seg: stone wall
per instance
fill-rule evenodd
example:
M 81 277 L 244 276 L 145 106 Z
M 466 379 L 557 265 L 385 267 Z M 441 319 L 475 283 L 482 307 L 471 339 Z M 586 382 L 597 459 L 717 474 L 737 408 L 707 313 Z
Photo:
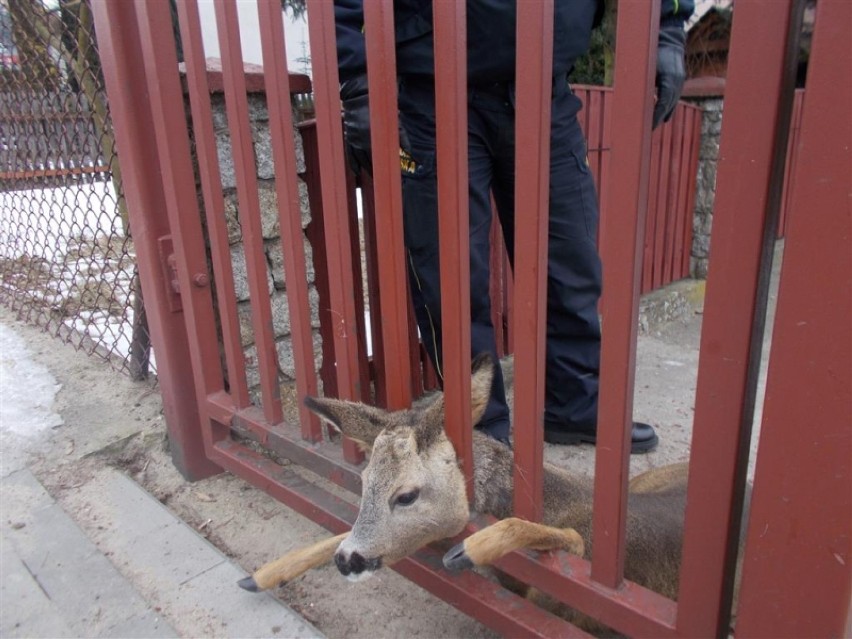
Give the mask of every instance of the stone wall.
M 249 117 L 254 149 L 264 251 L 267 265 L 266 288 L 271 302 L 273 330 L 278 358 L 280 384 L 284 387 L 292 385 L 295 377 L 295 367 L 281 234 L 275 180 L 275 171 L 269 126 L 269 115 L 262 86 L 249 82 Z M 224 96 L 215 80 L 210 82 L 213 124 L 224 199 L 224 212 L 232 264 L 241 340 L 245 356 L 248 385 L 253 399 L 258 400 L 260 383 L 247 271 L 236 184 L 236 179 Z M 297 178 L 300 198 L 302 238 L 306 259 L 306 267 L 315 358 L 317 369 L 321 363 L 321 343 L 318 307 L 319 297 L 316 287 L 311 245 L 304 233 L 311 221 L 307 187 L 301 178 Z M 294 122 L 294 136 L 297 160 L 297 172 L 301 174 L 306 169 L 301 136 Z M 199 201 L 203 202 L 199 184 Z
M 696 190 L 693 224 L 693 242 L 690 269 L 690 274 L 693 278 L 706 279 L 709 260 L 711 231 L 712 227 L 718 157 L 723 105 L 723 100 L 715 97 L 693 101 L 704 110 L 703 111 Z

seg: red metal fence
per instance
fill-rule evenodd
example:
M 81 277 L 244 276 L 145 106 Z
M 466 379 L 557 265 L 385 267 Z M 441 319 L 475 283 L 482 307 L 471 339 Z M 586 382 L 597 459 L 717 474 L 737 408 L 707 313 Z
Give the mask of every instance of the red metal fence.
M 509 556 L 498 567 L 624 634 L 665 638 L 727 635 L 770 263 L 780 204 L 802 1 L 786 0 L 738 2 L 732 42 L 714 224 L 714 255 L 707 287 L 679 594 L 676 602 L 623 579 L 627 477 L 639 293 L 643 282 L 644 248 L 649 237 L 674 251 L 676 237 L 646 230 L 650 198 L 678 201 L 685 194 L 654 181 L 650 112 L 658 3 L 621 2 L 610 132 L 610 186 L 602 196 L 609 227 L 601 235 L 607 290 L 594 508 L 595 544 L 593 558 Z M 216 4 L 230 133 L 234 153 L 262 391 L 259 409 L 249 402 L 223 239 L 218 159 L 212 133 L 197 10 L 193 0 L 178 1 L 217 304 L 214 308 L 190 147 L 174 48 L 162 36 L 172 31 L 167 3 L 96 1 L 95 15 L 120 148 L 134 150 L 122 159 L 172 442 L 185 473 L 197 477 L 225 467 L 336 533 L 350 528 L 357 509 L 242 443 L 244 435 L 353 491 L 360 489 L 355 447 L 323 444 L 318 423 L 303 410 L 297 422 L 283 419 L 259 231 L 259 217 L 235 4 L 226 0 Z M 745 636 L 840 636 L 849 611 L 850 578 L 850 344 L 852 232 L 848 209 L 852 58 L 846 55 L 852 8 L 846 0 L 820 0 L 793 193 L 764 416 L 735 633 Z M 546 145 L 528 142 L 548 139 L 547 103 L 551 4 L 526 2 L 518 16 L 519 61 L 517 123 L 518 146 L 516 196 L 531 211 L 518 235 L 513 312 L 516 387 L 515 512 L 536 519 L 541 508 L 544 311 L 544 234 L 547 205 Z M 390 408 L 408 405 L 413 395 L 409 327 L 401 237 L 391 0 L 365 2 L 374 132 L 375 205 L 380 328 L 383 399 Z M 362 367 L 351 226 L 343 155 L 332 5 L 322 0 L 308 0 L 316 111 L 316 143 L 333 333 L 335 390 L 341 398 L 370 398 Z M 258 2 L 275 161 L 285 265 L 299 397 L 318 392 L 310 333 L 292 136 L 279 0 Z M 453 144 L 464 127 L 464 4 L 435 3 L 435 37 L 442 82 L 438 90 L 442 269 L 467 264 L 465 144 Z M 436 550 L 427 547 L 393 568 L 501 632 L 513 636 L 577 636 L 577 629 L 473 573 L 448 575 Z M 469 479 L 472 461 L 470 436 L 467 278 L 457 272 L 443 292 L 446 402 L 450 434 Z M 173 262 L 181 291 L 178 306 L 161 262 Z M 651 267 L 651 283 L 667 268 Z
M 645 230 L 642 268 L 641 293 L 646 293 L 689 276 L 696 174 L 701 137 L 701 111 L 699 107 L 681 102 L 677 107 L 671 121 L 652 132 L 650 180 L 647 198 L 648 215 Z M 586 136 L 590 163 L 601 202 L 600 235 L 618 231 L 610 220 L 618 220 L 618 212 L 609 208 L 608 194 L 611 188 L 609 164 L 612 147 L 612 124 L 613 92 L 611 88 L 576 86 L 574 90 L 585 106 L 581 114 L 581 123 Z
M 648 217 L 644 240 L 641 293 L 645 293 L 689 276 L 693 205 L 701 128 L 701 111 L 698 107 L 680 102 L 671 121 L 652 133 L 650 187 L 647 196 Z M 383 405 L 386 374 L 381 358 L 385 348 L 380 322 L 374 320 L 368 329 L 360 319 L 365 304 L 374 310 L 382 307 L 378 271 L 378 247 L 386 245 L 377 239 L 376 211 L 372 180 L 366 173 L 359 178 L 362 189 L 366 279 L 360 277 L 362 266 L 359 260 L 353 260 L 356 310 L 359 331 L 368 330 L 374 357 L 360 357 L 362 384 L 376 380 L 377 400 Z M 611 88 L 578 85 L 571 88 L 584 104 L 580 121 L 586 136 L 589 162 L 601 200 L 602 211 L 599 242 L 609 233 L 618 233 L 617 212 L 608 209 L 606 196 L 610 191 L 611 121 L 613 93 Z M 491 287 L 492 313 L 500 355 L 512 353 L 512 308 L 514 293 L 511 269 L 503 244 L 502 233 L 495 216 L 492 232 Z M 308 120 L 300 125 L 306 156 L 307 173 L 304 177 L 311 199 L 311 211 L 321 230 L 322 204 L 316 128 L 316 120 Z M 412 387 L 415 394 L 438 387 L 437 376 L 419 344 L 412 315 L 409 325 L 408 339 L 412 365 Z M 355 199 L 356 181 L 347 179 L 349 226 L 357 240 L 358 214 Z M 334 392 L 333 351 L 327 338 L 324 361 L 328 363 L 322 373 L 324 384 Z M 327 299 L 328 275 L 321 267 L 317 274 L 322 300 Z M 331 338 L 330 313 L 322 311 L 324 337 Z M 316 250 L 323 251 L 325 243 L 321 232 L 315 235 Z M 361 250 L 356 242 L 351 247 L 356 254 Z

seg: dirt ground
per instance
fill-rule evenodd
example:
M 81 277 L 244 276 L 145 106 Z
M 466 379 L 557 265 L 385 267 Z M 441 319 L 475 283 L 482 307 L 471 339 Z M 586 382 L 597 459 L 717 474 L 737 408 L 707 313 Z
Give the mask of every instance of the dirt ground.
M 96 543 L 109 533 L 97 508 L 99 478 L 107 467 L 117 467 L 130 476 L 249 572 L 285 552 L 324 537 L 329 533 L 238 478 L 226 473 L 195 483 L 187 483 L 171 464 L 158 388 L 150 383 L 133 383 L 98 360 L 74 351 L 39 330 L 17 322 L 8 310 L 0 306 L 0 320 L 24 338 L 35 360 L 47 367 L 62 386 L 53 409 L 65 420 L 47 439 L 27 446 L 28 465 L 51 493 Z M 344 580 L 334 568 L 328 567 L 309 573 L 278 590 L 277 595 L 329 637 L 373 638 L 390 637 L 492 637 L 493 632 L 388 569 L 368 581 L 353 584 Z M 631 458 L 631 475 L 658 466 L 687 459 L 691 431 L 701 314 L 698 308 L 683 321 L 673 322 L 639 339 L 635 416 L 657 424 L 661 442 L 656 452 Z M 546 459 L 586 474 L 593 472 L 594 447 L 560 447 L 547 445 Z M 204 627 L 203 620 L 170 620 L 186 636 Z M 143 596 L 156 592 L 156 583 L 134 583 Z M 162 602 L 162 614 L 169 619 L 168 602 Z

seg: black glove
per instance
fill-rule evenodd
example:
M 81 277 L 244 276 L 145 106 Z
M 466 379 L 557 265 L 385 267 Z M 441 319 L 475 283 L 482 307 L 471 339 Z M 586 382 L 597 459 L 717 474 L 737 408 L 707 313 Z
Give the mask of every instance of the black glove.
M 667 122 L 671 117 L 681 93 L 686 77 L 685 62 L 684 58 L 686 34 L 682 26 L 678 24 L 661 25 L 658 44 L 656 77 L 657 99 L 653 114 L 653 128 L 657 127 L 661 122 Z
M 357 176 L 363 169 L 372 175 L 371 146 L 369 103 L 369 97 L 367 91 L 367 77 L 362 74 L 342 83 L 340 91 L 343 108 L 343 126 L 346 151 L 350 166 Z M 399 127 L 399 141 L 401 149 L 409 152 L 410 146 L 407 135 L 400 122 Z

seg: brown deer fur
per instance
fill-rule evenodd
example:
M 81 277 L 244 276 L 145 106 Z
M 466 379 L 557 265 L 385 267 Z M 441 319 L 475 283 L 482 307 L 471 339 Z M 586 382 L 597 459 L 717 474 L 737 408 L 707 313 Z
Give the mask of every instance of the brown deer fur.
M 403 411 L 389 412 L 361 404 L 332 399 L 307 399 L 307 404 L 313 411 L 372 452 L 364 472 L 360 513 L 351 532 L 294 552 L 266 566 L 239 584 L 249 589 L 263 589 L 295 577 L 310 568 L 333 560 L 349 579 L 359 579 L 410 554 L 430 542 L 458 535 L 468 522 L 469 512 L 464 482 L 454 448 L 444 433 L 444 397 L 439 393 L 432 400 Z M 475 430 L 473 436 L 475 500 L 473 510 L 504 520 L 467 538 L 463 544 L 448 552 L 444 563 L 450 567 L 486 565 L 518 547 L 543 550 L 560 548 L 589 558 L 594 541 L 592 530 L 592 481 L 546 463 L 544 468 L 543 519 L 540 525 L 512 518 L 513 458 L 511 449 Z M 654 469 L 634 478 L 629 485 L 625 578 L 672 598 L 676 599 L 688 470 L 684 463 Z M 485 409 L 494 372 L 490 356 L 475 359 L 471 388 L 472 423 L 476 423 Z M 595 623 L 532 591 L 529 595 L 554 611 L 586 627 L 593 628 Z

